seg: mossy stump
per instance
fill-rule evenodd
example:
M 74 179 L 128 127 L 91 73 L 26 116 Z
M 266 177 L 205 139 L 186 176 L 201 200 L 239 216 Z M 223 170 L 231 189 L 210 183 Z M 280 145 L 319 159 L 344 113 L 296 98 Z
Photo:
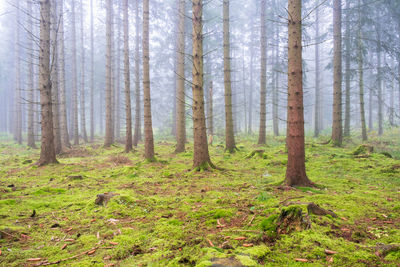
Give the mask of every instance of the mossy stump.
M 374 152 L 374 147 L 370 145 L 362 144 L 355 149 L 352 154 L 355 156 L 368 155 Z
M 288 234 L 294 231 L 300 231 L 305 230 L 311 228 L 311 223 L 307 215 L 303 213 L 301 207 L 297 206 L 292 206 L 287 208 L 283 208 L 278 218 L 276 223 L 277 227 L 277 234 Z
M 254 150 L 248 154 L 245 158 L 247 159 L 255 157 L 256 155 L 261 158 L 265 158 L 268 157 L 264 154 L 265 150 Z

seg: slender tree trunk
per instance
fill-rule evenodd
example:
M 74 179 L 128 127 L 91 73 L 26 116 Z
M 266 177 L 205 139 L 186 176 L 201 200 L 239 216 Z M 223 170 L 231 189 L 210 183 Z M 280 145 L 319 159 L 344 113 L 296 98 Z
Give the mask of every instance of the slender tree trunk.
M 320 35 L 319 24 L 320 20 L 319 15 L 319 7 L 317 7 L 315 11 L 316 17 L 315 26 L 316 34 L 315 32 L 317 42 L 315 46 L 315 93 L 314 114 L 314 137 L 318 137 L 319 136 L 321 127 L 320 126 L 320 117 L 321 119 L 320 110 L 321 112 L 320 104 L 321 106 L 320 99 L 320 89 L 321 91 L 320 84 L 320 54 L 319 39 Z M 319 4 L 319 2 L 316 3 Z
M 144 123 L 145 145 L 145 158 L 150 161 L 154 160 L 154 147 L 153 132 L 152 123 L 151 104 L 150 83 L 150 79 L 149 60 L 150 62 L 149 53 L 149 0 L 144 0 L 143 3 L 143 91 L 144 113 Z
M 175 101 L 176 103 L 177 112 L 176 117 L 177 118 L 176 125 L 176 135 L 177 143 L 175 152 L 177 153 L 185 151 L 186 134 L 185 119 L 185 55 L 185 0 L 179 0 L 178 14 L 179 16 L 178 28 L 177 53 L 177 90 L 176 88 L 177 96 Z
M 81 0 L 80 3 L 80 10 L 81 16 L 80 20 L 81 40 L 81 81 L 80 100 L 80 104 L 81 118 L 80 122 L 81 126 L 81 131 L 82 137 L 85 143 L 89 142 L 88 141 L 86 129 L 86 111 L 85 90 L 85 59 L 84 38 L 84 28 L 83 19 L 84 21 L 83 14 L 83 0 Z
M 125 88 L 125 102 L 126 124 L 126 131 L 125 152 L 127 153 L 132 150 L 132 122 L 131 107 L 130 84 L 130 70 L 129 47 L 129 19 L 128 0 L 124 0 L 123 11 L 124 38 L 124 66 Z
M 265 27 L 266 19 L 266 0 L 261 0 L 261 15 L 260 19 L 261 23 L 261 76 L 260 74 L 261 79 L 260 86 L 261 86 L 260 91 L 260 120 L 259 133 L 258 144 L 266 144 L 266 70 L 267 57 L 266 50 L 266 25 Z
M 39 72 L 40 79 L 39 80 L 40 99 L 41 107 L 41 128 L 42 132 L 41 141 L 41 149 L 40 158 L 38 164 L 40 166 L 52 163 L 57 163 L 54 144 L 53 127 L 52 101 L 51 92 L 50 69 L 50 11 L 51 7 L 50 0 L 40 0 L 40 37 Z
M 224 79 L 225 95 L 224 93 L 225 101 L 225 136 L 226 148 L 225 148 L 228 152 L 233 153 L 236 148 L 234 134 L 233 116 L 232 111 L 232 98 L 231 75 L 231 56 L 230 52 L 229 21 L 229 0 L 223 0 L 223 40 L 224 62 Z
M 374 108 L 373 107 L 374 98 L 373 95 L 373 89 L 371 85 L 368 90 L 369 97 L 368 98 L 369 103 L 368 104 L 368 130 L 370 133 L 373 129 L 374 128 L 373 123 Z M 372 74 L 372 72 L 370 69 L 370 74 Z
M 15 43 L 15 81 L 14 104 L 14 110 L 15 118 L 13 119 L 14 129 L 14 139 L 18 144 L 22 144 L 22 105 L 21 103 L 22 99 L 21 76 L 21 60 L 20 45 L 21 47 L 20 40 L 20 7 L 19 2 L 21 1 L 16 1 L 16 29 L 15 36 L 16 34 Z
M 78 122 L 79 124 L 78 117 L 78 87 L 77 82 L 78 84 L 77 77 L 77 59 L 76 36 L 76 28 L 75 1 L 71 1 L 71 16 L 72 38 L 72 81 L 73 85 L 72 106 L 73 114 L 72 118 L 73 130 L 74 141 L 74 145 L 79 145 L 79 133 Z
M 364 96 L 364 90 L 363 69 L 363 51 L 362 34 L 361 13 L 361 1 L 359 0 L 358 1 L 358 51 L 357 55 L 358 59 L 359 84 L 359 88 L 360 108 L 361 126 L 362 134 L 362 140 L 365 141 L 367 140 L 367 136 L 366 123 L 365 117 Z
M 139 0 L 136 0 L 135 19 L 136 28 L 135 45 L 135 128 L 134 132 L 133 145 L 136 147 L 138 143 L 141 139 L 141 116 L 140 111 L 141 113 L 140 90 L 140 63 L 139 65 L 140 60 L 139 47 L 140 42 L 139 33 L 140 24 L 139 15 Z
M 120 99 L 121 92 L 120 86 L 121 88 L 121 15 L 119 15 L 123 13 L 122 8 L 121 2 L 117 2 L 119 13 L 118 11 L 118 16 L 116 16 L 117 24 L 117 54 L 116 65 L 117 63 L 116 72 L 116 87 L 114 87 L 115 91 L 115 136 L 116 140 L 120 140 L 121 124 L 121 107 L 120 109 L 121 103 L 120 105 L 121 100 Z
M 377 40 L 378 66 L 377 70 L 378 96 L 378 134 L 381 135 L 383 134 L 383 107 L 382 78 L 382 46 L 381 39 L 380 30 L 378 27 L 377 36 Z
M 208 121 L 208 133 L 210 137 L 209 140 L 209 145 L 212 145 L 214 132 L 213 117 L 213 81 L 211 81 L 209 82 L 208 99 Z
M 112 0 L 106 0 L 107 15 L 106 18 L 106 37 L 107 41 L 106 50 L 106 105 L 106 131 L 105 136 L 104 147 L 110 147 L 113 141 L 112 122 L 112 36 L 111 38 L 112 30 L 112 13 L 113 11 Z
M 94 120 L 94 25 L 93 4 L 93 0 L 90 0 L 90 10 L 91 14 L 90 21 L 91 51 L 91 67 L 90 88 L 90 142 L 94 142 L 95 123 Z
M 346 0 L 346 37 L 345 44 L 346 48 L 345 63 L 346 72 L 345 77 L 345 84 L 346 88 L 345 95 L 345 115 L 344 132 L 344 136 L 348 137 L 349 135 L 350 137 L 350 121 L 351 119 L 350 114 L 351 102 L 350 104 L 351 98 L 351 68 L 350 70 L 351 64 L 351 46 L 350 37 L 351 39 L 350 32 L 350 17 L 351 19 L 350 10 L 350 0 Z
M 273 81 L 274 81 L 273 92 L 273 104 L 272 108 L 273 116 L 273 126 L 274 136 L 279 136 L 279 109 L 278 111 L 279 105 L 279 91 L 278 86 L 279 88 L 279 83 L 278 78 L 279 80 L 279 75 L 278 71 L 275 69 L 273 71 L 274 78 Z M 274 58 L 275 62 L 274 67 L 275 68 L 278 66 L 279 58 L 279 45 L 277 45 L 275 49 L 275 54 Z M 279 28 L 277 25 L 275 28 L 275 34 L 277 42 L 278 42 L 279 38 Z
M 55 150 L 56 154 L 60 154 L 62 150 L 60 130 L 59 111 L 59 84 L 58 61 L 58 52 L 57 54 L 58 46 L 57 34 L 58 26 L 57 2 L 54 0 L 51 3 L 51 35 L 52 47 L 51 45 L 53 55 L 52 58 L 51 72 L 52 92 L 52 102 L 53 120 L 54 142 Z
M 34 127 L 34 101 L 35 103 L 34 94 L 34 68 L 33 64 L 34 60 L 33 43 L 32 38 L 27 38 L 28 43 L 27 45 L 29 50 L 28 61 L 28 126 L 27 141 L 27 145 L 32 148 L 36 148 L 35 140 Z M 32 17 L 28 15 L 28 32 L 33 33 Z M 32 0 L 27 0 L 27 10 L 28 14 L 32 14 Z
M 332 136 L 332 141 L 335 146 L 342 146 L 342 34 L 341 30 L 342 26 L 342 6 L 341 8 L 342 0 L 334 0 L 333 16 L 334 22 L 333 21 L 334 29 L 334 57 L 333 61 L 334 69 L 334 78 L 333 101 L 333 113 Z
M 249 112 L 248 129 L 248 134 L 252 134 L 253 108 L 253 100 L 254 80 L 253 76 L 254 68 L 254 34 L 254 25 L 251 30 L 250 50 L 250 84 L 249 101 L 248 114 Z M 254 20 L 252 15 L 251 20 L 251 24 L 252 26 Z
M 289 0 L 288 7 L 288 65 L 288 107 L 287 112 L 288 122 L 287 137 L 288 159 L 285 183 L 290 186 L 309 186 L 312 184 L 306 175 L 305 164 L 304 125 L 303 87 L 303 83 L 302 79 L 303 74 L 302 63 L 302 35 L 301 0 Z
M 248 126 L 247 119 L 247 91 L 246 78 L 245 59 L 245 50 L 243 47 L 242 60 L 242 84 L 244 109 L 243 115 L 244 121 L 244 133 L 246 133 L 248 132 L 247 127 Z
M 394 121 L 394 107 L 395 89 L 395 84 L 396 80 L 395 77 L 393 77 L 392 84 L 390 91 L 390 103 L 389 120 L 390 126 L 395 126 Z M 394 59 L 392 62 L 392 69 L 394 70 L 395 68 Z
M 193 66 L 192 70 L 193 80 L 193 85 L 192 89 L 193 93 L 193 125 L 194 145 L 193 168 L 197 170 L 207 169 L 209 167 L 214 167 L 210 159 L 208 148 L 206 130 L 206 125 L 204 107 L 203 82 L 203 34 L 202 30 L 203 28 L 202 24 L 203 2 L 202 0 L 192 0 L 193 24 Z
M 60 113 L 60 132 L 62 149 L 69 148 L 71 147 L 68 131 L 67 109 L 66 98 L 65 62 L 64 31 L 64 14 L 63 1 L 59 1 L 60 5 L 59 12 L 60 16 L 59 35 L 59 47 L 58 45 L 59 61 L 58 59 L 60 78 L 59 83 Z

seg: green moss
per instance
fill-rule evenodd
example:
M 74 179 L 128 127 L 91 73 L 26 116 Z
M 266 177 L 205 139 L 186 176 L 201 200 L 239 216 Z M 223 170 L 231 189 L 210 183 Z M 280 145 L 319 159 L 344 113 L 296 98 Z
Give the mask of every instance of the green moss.
M 224 218 L 228 218 L 233 216 L 232 211 L 228 210 L 220 209 L 218 209 L 213 211 L 213 218 L 215 219 Z
M 60 188 L 59 188 L 44 187 L 40 189 L 34 192 L 33 191 L 33 195 L 47 195 L 58 194 L 62 194 L 66 192 L 66 189 Z

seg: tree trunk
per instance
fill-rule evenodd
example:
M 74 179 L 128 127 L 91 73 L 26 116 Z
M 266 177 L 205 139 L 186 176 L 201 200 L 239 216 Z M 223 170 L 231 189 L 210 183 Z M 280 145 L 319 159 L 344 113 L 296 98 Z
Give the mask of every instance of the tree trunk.
M 40 0 L 40 41 L 39 64 L 39 77 L 40 75 L 39 83 L 40 97 L 41 111 L 41 130 L 42 134 L 41 139 L 41 149 L 40 158 L 38 164 L 40 166 L 52 163 L 57 163 L 54 144 L 53 127 L 52 100 L 50 74 L 50 9 L 51 7 L 50 0 Z
M 362 136 L 362 140 L 365 141 L 367 140 L 366 122 L 365 117 L 364 96 L 364 91 L 363 70 L 363 54 L 362 49 L 363 51 L 362 36 L 361 11 L 361 2 L 362 1 L 358 0 L 358 16 L 359 14 L 358 21 L 358 61 L 359 83 L 359 89 L 360 107 L 360 111 Z
M 185 120 L 185 58 L 185 0 L 179 0 L 178 14 L 179 16 L 178 31 L 177 50 L 177 78 L 176 101 L 175 99 L 177 112 L 176 115 L 176 135 L 177 143 L 175 153 L 185 152 L 186 133 Z
M 59 60 L 58 65 L 59 63 L 60 78 L 59 83 L 60 83 L 59 87 L 60 91 L 59 90 L 60 106 L 60 130 L 62 149 L 69 148 L 71 147 L 68 131 L 67 109 L 66 98 L 66 91 L 65 68 L 65 52 L 64 41 L 65 43 L 64 36 L 64 14 L 63 1 L 60 1 L 60 8 L 59 12 L 60 16 L 59 35 L 60 36 L 59 41 Z
M 274 77 L 273 102 L 272 110 L 273 114 L 273 126 L 274 136 L 279 136 L 279 84 L 279 72 L 275 69 L 273 72 Z M 275 54 L 274 58 L 275 62 L 274 68 L 278 67 L 279 57 L 279 45 L 277 45 L 275 49 Z M 275 28 L 275 33 L 276 39 L 278 42 L 279 38 L 279 28 L 277 25 Z
M 34 65 L 33 43 L 32 38 L 27 38 L 28 43 L 27 45 L 29 50 L 28 61 L 28 126 L 27 141 L 27 145 L 32 148 L 36 148 L 35 140 L 34 127 L 34 101 L 35 103 L 34 94 Z M 32 17 L 28 15 L 28 32 L 33 33 Z M 32 0 L 27 0 L 27 10 L 28 14 L 32 14 Z
M 58 53 L 57 55 L 58 45 L 57 34 L 58 26 L 57 2 L 53 0 L 51 4 L 51 35 L 52 47 L 51 45 L 53 55 L 52 58 L 51 69 L 52 91 L 52 100 L 53 122 L 54 139 L 55 153 L 57 154 L 61 153 L 62 149 L 61 142 L 60 128 L 59 115 L 59 84 L 58 61 Z
M 72 81 L 73 85 L 72 106 L 72 112 L 73 114 L 72 119 L 73 131 L 74 141 L 74 145 L 79 145 L 79 139 L 78 116 L 78 101 L 77 68 L 77 59 L 76 36 L 76 32 L 75 5 L 75 1 L 71 1 L 71 16 L 72 38 Z
M 225 92 L 224 96 L 225 100 L 225 136 L 226 148 L 225 148 L 228 152 L 233 153 L 236 148 L 234 134 L 234 130 L 232 108 L 232 99 L 231 76 L 231 56 L 230 52 L 229 21 L 229 0 L 223 0 L 223 40 L 224 62 L 224 82 Z
M 260 16 L 261 24 L 261 73 L 260 78 L 261 76 L 260 87 L 261 85 L 260 92 L 260 120 L 259 133 L 258 144 L 266 144 L 266 70 L 267 57 L 266 48 L 266 24 L 265 26 L 266 20 L 266 0 L 261 0 L 261 18 Z
M 126 124 L 126 131 L 125 152 L 127 153 L 132 150 L 132 122 L 131 107 L 130 84 L 130 70 L 129 47 L 129 17 L 128 4 L 128 0 L 124 0 L 123 10 L 124 40 L 124 67 L 125 89 L 125 102 Z
M 394 121 L 394 114 L 395 114 L 394 110 L 394 106 L 395 90 L 395 84 L 396 80 L 395 77 L 393 77 L 392 84 L 390 91 L 390 103 L 389 120 L 390 126 L 395 126 Z M 395 69 L 394 59 L 392 62 L 392 70 L 396 70 Z
M 141 113 L 140 92 L 140 61 L 139 46 L 140 42 L 139 33 L 140 24 L 139 15 L 139 0 L 136 0 L 135 19 L 136 28 L 135 49 L 135 128 L 134 132 L 133 145 L 136 147 L 138 143 L 141 139 L 141 116 L 140 111 Z
M 245 50 L 243 47 L 242 60 L 242 83 L 243 97 L 244 109 L 243 107 L 244 129 L 244 133 L 246 133 L 248 132 L 247 127 L 248 126 L 247 119 L 247 91 L 246 78 L 245 59 Z
M 383 103 L 382 82 L 382 47 L 380 30 L 378 27 L 377 32 L 377 41 L 378 65 L 377 69 L 378 97 L 378 134 L 381 135 L 383 134 Z
M 114 135 L 117 141 L 120 139 L 121 125 L 121 110 L 120 106 L 121 106 L 120 102 L 121 102 L 120 96 L 121 94 L 120 90 L 121 84 L 121 15 L 119 15 L 123 13 L 122 8 L 121 2 L 117 2 L 118 8 L 118 16 L 116 16 L 117 24 L 117 48 L 116 63 L 117 65 L 115 69 L 116 71 L 116 86 L 114 87 L 115 93 L 115 105 L 114 103 L 115 111 L 115 133 Z
M 16 34 L 15 43 L 15 80 L 14 103 L 14 110 L 15 118 L 13 119 L 14 131 L 14 139 L 18 144 L 22 144 L 22 105 L 21 103 L 22 99 L 21 76 L 21 59 L 20 46 L 21 48 L 20 39 L 20 7 L 19 2 L 21 1 L 16 1 L 15 5 L 16 11 L 16 29 L 15 36 Z
M 208 97 L 208 121 L 208 133 L 210 137 L 209 138 L 209 145 L 212 145 L 213 137 L 214 133 L 213 118 L 213 83 L 211 80 L 209 84 Z
M 84 21 L 83 14 L 83 0 L 81 0 L 80 3 L 80 7 L 81 19 L 80 23 L 81 37 L 81 77 L 80 104 L 81 118 L 80 122 L 81 126 L 81 131 L 82 137 L 85 143 L 89 142 L 88 141 L 86 129 L 86 111 L 85 90 L 85 59 L 84 38 L 84 28 L 83 19 Z
M 150 85 L 149 54 L 149 0 L 144 0 L 143 3 L 143 91 L 144 113 L 144 123 L 145 145 L 145 157 L 147 160 L 154 161 L 154 145 L 152 124 L 151 103 Z
M 306 175 L 305 164 L 304 114 L 303 97 L 303 80 L 302 57 L 302 35 L 301 0 L 289 0 L 288 7 L 288 94 L 288 99 L 287 118 L 288 122 L 287 137 L 288 159 L 285 183 L 290 186 L 309 186 L 312 184 Z
M 351 121 L 350 112 L 351 104 L 350 106 L 351 96 L 351 68 L 350 70 L 351 64 L 351 46 L 350 37 L 351 39 L 350 32 L 350 22 L 351 14 L 349 8 L 350 10 L 350 0 L 346 0 L 346 37 L 345 44 L 346 48 L 345 65 L 346 70 L 345 79 L 345 84 L 346 88 L 345 95 L 345 115 L 344 132 L 344 136 L 349 137 L 350 135 L 350 119 Z
M 254 38 L 255 40 L 254 33 L 254 27 L 253 25 L 251 30 L 250 51 L 250 68 L 249 66 L 250 72 L 250 81 L 249 104 L 248 111 L 249 115 L 248 124 L 248 134 L 252 134 L 252 130 L 253 112 L 253 100 L 254 80 L 253 76 L 254 68 Z M 251 24 L 252 26 L 254 20 L 252 15 L 251 20 Z
M 209 167 L 214 167 L 210 159 L 208 148 L 206 130 L 206 125 L 204 107 L 203 82 L 203 34 L 202 30 L 203 28 L 202 24 L 203 2 L 202 0 L 192 0 L 193 24 L 193 66 L 192 71 L 193 79 L 192 83 L 193 83 L 192 89 L 193 93 L 193 124 L 194 146 L 193 165 L 194 169 L 199 170 L 207 169 Z
M 319 14 L 319 7 L 317 7 L 315 11 L 316 17 L 315 25 L 316 29 L 315 36 L 316 34 L 315 57 L 315 92 L 314 113 L 314 137 L 318 137 L 320 133 L 321 128 L 320 123 L 321 114 L 320 113 L 321 110 L 320 105 L 321 105 L 320 100 L 320 90 L 321 92 L 320 83 L 320 56 L 319 39 L 320 35 L 319 26 L 320 21 Z M 317 2 L 317 5 L 319 5 L 319 2 Z
M 106 131 L 105 136 L 104 147 L 110 147 L 113 141 L 112 122 L 112 80 L 112 36 L 111 38 L 112 30 L 112 21 L 113 11 L 112 0 L 106 0 L 106 8 L 107 12 L 106 19 L 106 43 L 107 41 L 106 48 L 106 106 Z
M 90 0 L 90 10 L 91 14 L 90 23 L 91 53 L 91 67 L 90 88 L 90 142 L 94 142 L 95 123 L 94 120 L 94 25 L 93 4 L 93 0 Z
M 341 34 L 342 22 L 342 13 L 341 0 L 334 0 L 333 16 L 334 34 L 334 56 L 333 60 L 334 70 L 334 77 L 333 100 L 333 114 L 332 135 L 332 139 L 333 145 L 338 146 L 342 146 L 342 38 Z

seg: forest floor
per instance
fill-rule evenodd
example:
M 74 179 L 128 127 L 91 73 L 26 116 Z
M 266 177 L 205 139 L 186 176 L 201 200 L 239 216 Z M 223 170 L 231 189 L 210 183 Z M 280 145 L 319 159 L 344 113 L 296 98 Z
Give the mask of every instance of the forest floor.
M 239 151 L 231 155 L 224 152 L 222 144 L 214 144 L 210 149 L 213 162 L 224 170 L 197 172 L 191 171 L 193 151 L 189 143 L 185 153 L 174 155 L 174 142 L 156 141 L 157 162 L 148 162 L 143 159 L 143 145 L 130 154 L 123 153 L 123 145 L 117 145 L 105 150 L 100 143 L 75 148 L 59 157 L 60 164 L 43 167 L 35 166 L 40 150 L 32 150 L 4 141 L 0 142 L 0 266 L 36 266 L 59 262 L 63 266 L 295 266 L 400 266 L 400 249 L 395 245 L 400 243 L 400 140 L 397 129 L 380 137 L 371 137 L 368 144 L 374 147 L 374 153 L 353 154 L 360 142 L 348 140 L 343 148 L 335 148 L 316 139 L 308 139 L 306 147 L 306 164 L 308 176 L 317 186 L 312 188 L 288 188 L 279 186 L 284 179 L 287 157 L 283 138 L 268 138 L 268 146 L 260 147 L 248 140 L 238 138 Z M 335 212 L 339 217 L 310 215 L 311 229 L 278 235 L 271 234 L 274 230 L 273 220 L 283 208 L 293 205 L 301 207 L 307 217 L 307 205 L 310 201 Z M 104 206 L 95 205 L 96 195 L 105 192 L 119 193 Z M 261 156 L 246 158 L 254 150 L 266 150 Z

